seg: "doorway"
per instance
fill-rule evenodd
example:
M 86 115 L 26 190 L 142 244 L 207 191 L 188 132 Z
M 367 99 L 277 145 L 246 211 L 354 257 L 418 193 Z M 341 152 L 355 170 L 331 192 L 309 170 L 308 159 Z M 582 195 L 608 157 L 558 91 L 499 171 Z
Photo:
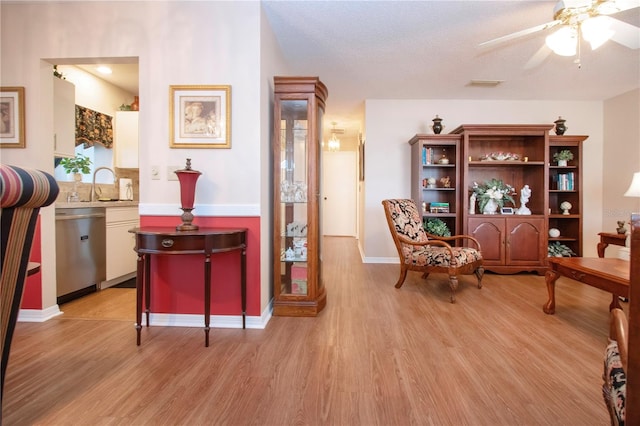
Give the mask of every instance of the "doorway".
M 322 222 L 323 236 L 345 236 L 356 237 L 357 199 L 357 151 L 323 151 L 322 196 Z

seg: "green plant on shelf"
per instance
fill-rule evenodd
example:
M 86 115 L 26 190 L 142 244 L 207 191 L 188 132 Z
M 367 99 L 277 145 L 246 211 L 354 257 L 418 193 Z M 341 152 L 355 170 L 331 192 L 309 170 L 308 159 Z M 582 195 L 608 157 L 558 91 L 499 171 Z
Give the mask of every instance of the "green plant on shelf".
M 554 153 L 553 158 L 556 162 L 559 161 L 568 161 L 573 160 L 574 157 L 572 151 L 566 149 L 558 152 Z
M 548 257 L 568 257 L 577 256 L 576 253 L 567 246 L 563 244 L 558 241 L 556 241 L 548 244 Z
M 448 237 L 452 235 L 446 223 L 438 218 L 430 218 L 425 221 L 425 231 L 429 234 L 444 237 Z

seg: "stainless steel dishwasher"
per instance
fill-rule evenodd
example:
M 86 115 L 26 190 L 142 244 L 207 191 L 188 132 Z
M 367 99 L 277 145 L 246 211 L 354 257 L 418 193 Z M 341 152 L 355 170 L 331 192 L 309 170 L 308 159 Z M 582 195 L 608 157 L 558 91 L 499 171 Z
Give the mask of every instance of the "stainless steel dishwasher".
M 62 209 L 58 208 L 56 212 L 56 249 L 57 303 L 61 304 L 95 291 L 99 288 L 100 283 L 106 279 L 106 233 L 105 208 L 76 208 Z

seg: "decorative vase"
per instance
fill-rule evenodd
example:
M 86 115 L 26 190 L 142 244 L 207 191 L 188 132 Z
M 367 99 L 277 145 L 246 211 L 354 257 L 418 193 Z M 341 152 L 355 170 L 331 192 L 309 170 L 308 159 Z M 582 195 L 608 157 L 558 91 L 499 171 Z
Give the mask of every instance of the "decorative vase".
M 134 111 L 139 111 L 139 96 L 134 96 L 134 100 L 132 104 L 131 105 L 131 110 Z
M 497 202 L 493 199 L 489 199 L 485 205 L 483 209 L 483 214 L 497 214 L 497 211 L 499 206 Z
M 566 120 L 559 116 L 557 120 L 553 123 L 555 123 L 555 131 L 556 135 L 562 135 L 566 132 L 567 128 L 565 125 Z
M 74 173 L 73 178 L 74 179 L 72 191 L 68 194 L 67 201 L 70 202 L 78 202 L 79 200 L 79 185 L 82 180 L 82 174 L 80 173 Z
M 442 121 L 442 119 L 438 117 L 438 115 L 436 115 L 436 117 L 432 120 L 433 122 L 432 129 L 435 135 L 436 134 L 440 134 L 443 129 L 443 127 L 441 123 Z
M 567 160 L 557 160 L 557 165 L 561 167 L 566 167 L 568 163 Z
M 198 230 L 199 226 L 191 224 L 194 218 L 191 212 L 194 208 L 195 190 L 197 180 L 202 173 L 198 171 L 191 169 L 191 159 L 187 158 L 185 169 L 175 171 L 176 174 L 180 183 L 181 199 L 181 208 L 183 211 L 181 218 L 183 223 L 175 228 L 179 231 L 185 231 Z

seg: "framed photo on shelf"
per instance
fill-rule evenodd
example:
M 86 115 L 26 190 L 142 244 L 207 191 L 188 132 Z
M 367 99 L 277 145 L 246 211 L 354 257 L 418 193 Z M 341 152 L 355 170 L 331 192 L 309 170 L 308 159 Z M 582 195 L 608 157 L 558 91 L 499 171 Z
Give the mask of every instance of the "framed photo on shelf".
M 179 85 L 170 87 L 170 148 L 231 148 L 231 85 L 199 85 L 189 86 Z
M 510 214 L 508 215 L 514 214 L 514 209 L 511 207 L 502 207 L 501 210 L 501 214 Z
M 25 117 L 24 94 L 24 87 L 0 87 L 0 113 L 1 117 L 0 124 L 0 148 L 25 148 Z

